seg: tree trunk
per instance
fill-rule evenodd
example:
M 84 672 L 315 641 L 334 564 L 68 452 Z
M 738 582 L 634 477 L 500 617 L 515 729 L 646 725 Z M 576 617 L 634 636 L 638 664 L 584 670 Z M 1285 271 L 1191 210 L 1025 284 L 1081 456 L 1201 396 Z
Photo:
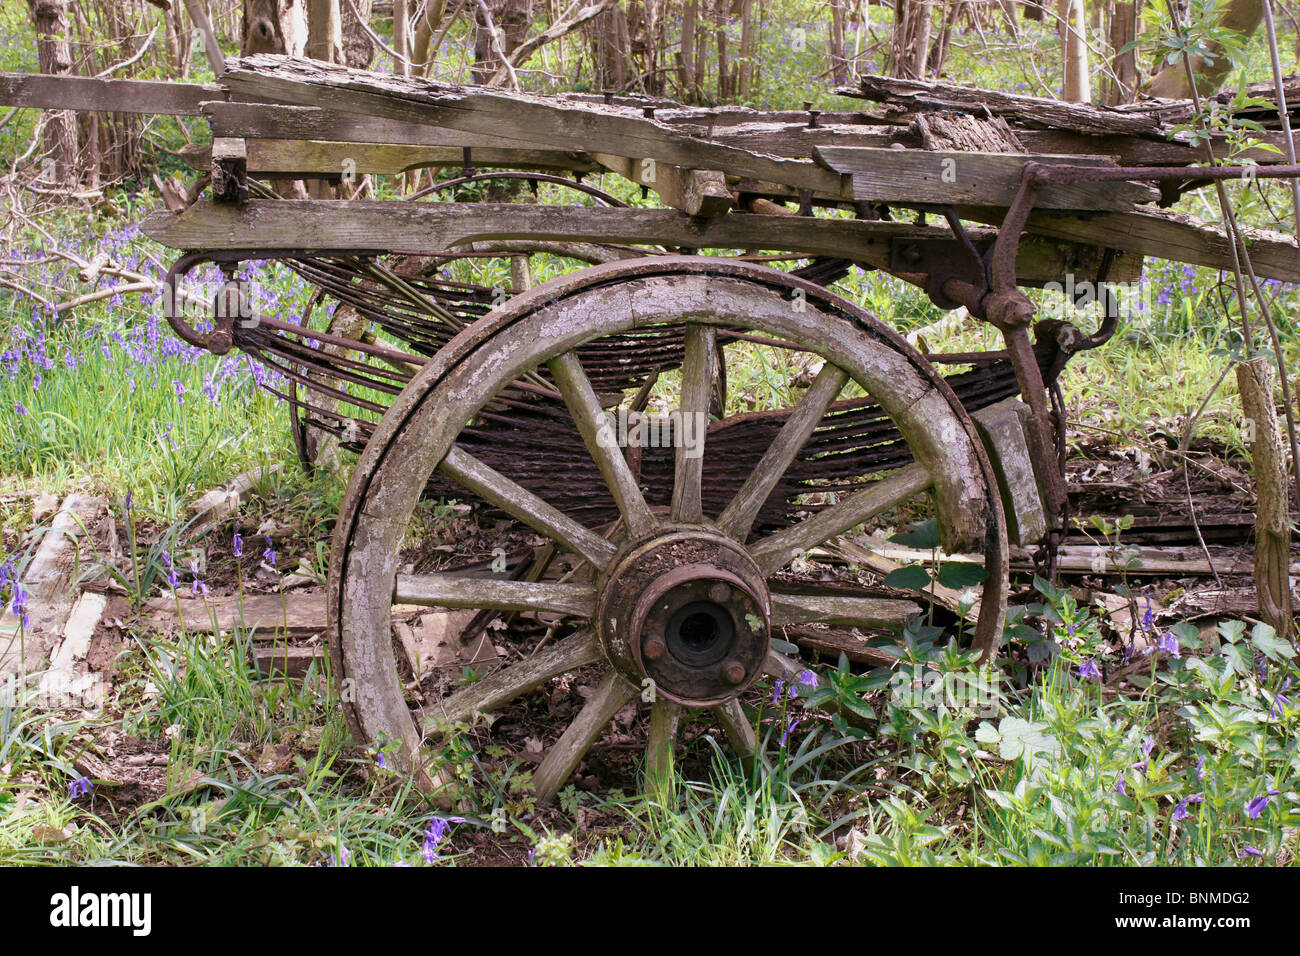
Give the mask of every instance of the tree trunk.
M 422 75 L 428 75 L 428 65 L 436 55 L 437 50 L 431 50 L 430 46 L 441 25 L 446 8 L 445 0 L 427 0 L 424 9 L 424 16 L 419 19 L 415 26 L 411 59 Z M 345 24 L 345 46 L 347 41 Z
M 1173 98 L 1189 98 L 1192 92 L 1182 55 L 1173 63 L 1164 65 L 1152 79 L 1147 91 L 1151 96 Z M 1263 6 L 1261 0 L 1230 0 L 1218 23 L 1220 27 L 1233 30 L 1248 38 L 1257 29 L 1263 18 Z M 1210 48 L 1216 55 L 1208 63 L 1203 57 L 1191 56 L 1191 63 L 1198 91 L 1203 95 L 1215 93 L 1234 65 L 1226 57 L 1220 54 L 1216 45 L 1211 44 Z
M 1290 638 L 1294 628 L 1289 577 L 1290 549 L 1290 529 L 1286 459 L 1280 434 L 1274 394 L 1274 369 L 1264 357 L 1237 364 L 1236 371 L 1245 420 L 1253 424 L 1253 439 L 1250 443 L 1257 496 L 1257 509 L 1254 571 L 1261 619 L 1273 627 L 1281 638 Z
M 697 15 L 697 0 L 685 0 L 681 32 L 679 69 L 684 101 L 693 102 L 697 99 L 697 79 L 695 71 L 695 39 Z
M 1123 47 L 1136 39 L 1139 4 L 1138 0 L 1129 0 L 1129 2 L 1116 2 L 1110 10 L 1109 43 L 1113 51 L 1112 62 L 1113 78 L 1108 78 L 1104 85 L 1103 101 L 1107 105 L 1113 106 L 1132 102 L 1135 97 L 1138 77 L 1135 48 L 1121 53 Z
M 533 0 L 486 0 L 474 5 L 475 37 L 475 61 L 471 71 L 475 83 L 485 84 L 502 65 L 501 57 L 498 53 L 498 45 L 502 54 L 508 57 L 525 39 L 533 18 Z M 497 33 L 494 38 L 493 27 Z
M 243 30 L 241 40 L 241 54 L 273 53 L 299 57 L 304 55 L 308 38 L 306 0 L 243 0 Z
M 756 35 L 753 6 L 753 0 L 741 0 L 740 15 L 742 23 L 741 44 L 741 57 L 739 67 L 739 96 L 743 99 L 752 96 L 756 47 Z M 843 57 L 843 30 L 842 23 L 843 11 L 840 1 L 836 5 L 841 17 L 840 57 Z
M 714 21 L 717 71 L 716 89 L 719 101 L 726 101 L 731 95 L 727 29 L 730 0 L 714 0 Z
M 922 79 L 927 71 L 928 57 L 931 31 L 930 16 L 930 0 L 895 0 L 895 9 L 891 43 L 891 75 L 903 78 Z
M 1068 0 L 1064 34 L 1064 97 L 1065 101 L 1090 103 L 1091 93 L 1086 36 L 1086 18 L 1084 0 Z
M 309 0 L 308 33 L 306 52 L 308 57 L 330 63 L 343 63 L 342 40 L 342 20 L 339 9 L 339 0 Z
M 593 58 L 596 87 L 603 89 L 624 90 L 628 87 L 630 76 L 630 35 L 627 12 L 623 3 L 615 3 L 589 23 L 587 31 L 592 41 Z
M 72 73 L 71 49 L 69 39 L 68 0 L 28 0 L 36 37 L 38 64 L 41 73 L 53 75 L 68 75 Z M 73 184 L 77 179 L 78 136 L 74 112 L 67 110 L 50 110 L 45 113 L 43 139 L 45 151 L 42 178 L 66 185 Z
M 845 48 L 845 0 L 831 0 L 831 27 L 829 35 L 829 54 L 832 81 L 837 85 L 849 83 L 847 60 Z

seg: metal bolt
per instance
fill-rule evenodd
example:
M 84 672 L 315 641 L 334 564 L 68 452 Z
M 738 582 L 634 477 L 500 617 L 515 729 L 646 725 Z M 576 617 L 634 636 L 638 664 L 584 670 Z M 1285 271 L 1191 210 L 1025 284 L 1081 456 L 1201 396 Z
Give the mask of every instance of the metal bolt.
M 646 106 L 648 107 L 643 107 L 643 115 L 645 118 L 652 119 L 654 118 L 655 111 L 655 107 L 651 106 Z
M 716 582 L 710 586 L 708 593 L 708 597 L 713 601 L 720 604 L 729 600 L 732 594 L 731 589 L 728 585 L 722 582 Z
M 722 673 L 724 677 L 730 684 L 735 685 L 739 684 L 745 679 L 746 671 L 744 665 L 739 662 L 733 661 L 724 665 Z
M 646 640 L 643 646 L 643 658 L 650 660 L 655 660 L 661 657 L 666 650 L 666 646 L 662 640 L 656 637 L 653 637 Z

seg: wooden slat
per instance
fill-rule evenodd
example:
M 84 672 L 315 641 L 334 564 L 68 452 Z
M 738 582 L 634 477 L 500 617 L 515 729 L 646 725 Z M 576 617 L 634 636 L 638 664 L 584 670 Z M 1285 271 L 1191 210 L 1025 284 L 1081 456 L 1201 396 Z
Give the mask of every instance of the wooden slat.
M 393 175 L 407 170 L 428 167 L 463 167 L 464 149 L 452 146 L 416 146 L 292 139 L 248 139 L 247 143 L 249 172 L 286 175 L 299 174 L 320 174 L 341 175 L 350 163 L 355 175 Z M 472 158 L 475 168 L 508 167 L 514 169 L 538 169 L 587 172 L 598 170 L 598 165 L 568 152 L 525 149 L 473 149 Z
M 1027 232 L 1041 236 L 1081 240 L 1121 250 L 1230 271 L 1233 267 L 1232 245 L 1223 229 L 1190 216 L 1151 207 L 1128 213 L 1101 213 L 1090 216 L 1076 216 L 1048 213 L 1034 214 L 1028 219 Z M 1282 233 L 1265 230 L 1246 229 L 1251 259 L 1258 277 L 1300 283 L 1300 248 L 1295 239 Z M 1004 211 L 985 207 L 958 207 L 961 218 L 987 222 L 1000 222 Z
M 203 101 L 226 98 L 226 92 L 221 86 L 178 83 L 159 81 L 13 73 L 0 73 L 0 105 L 53 109 L 91 110 L 109 112 L 173 115 L 199 115 L 199 104 Z
M 176 249 L 374 249 L 434 255 L 481 240 L 586 241 L 732 249 L 769 250 L 847 257 L 874 268 L 889 268 L 891 241 L 896 238 L 934 239 L 951 237 L 946 228 L 918 226 L 909 223 L 732 213 L 711 219 L 695 219 L 675 210 L 624 209 L 493 204 L 413 203 L 365 201 L 342 203 L 302 200 L 251 200 L 241 208 L 221 207 L 202 199 L 180 215 L 161 211 L 146 218 L 141 229 L 155 240 Z M 1065 274 L 1096 275 L 1100 251 L 1064 240 L 1023 240 L 1016 263 L 1021 281 L 1028 284 L 1062 281 Z M 975 228 L 970 235 L 978 241 L 990 233 Z
M 635 160 L 606 153 L 594 153 L 594 158 L 605 168 L 638 185 L 644 186 L 656 193 L 665 204 L 693 216 L 709 217 L 722 215 L 729 211 L 733 201 L 722 172 L 690 170 L 661 163 L 642 164 Z
M 752 153 L 715 143 L 703 142 L 627 108 L 590 104 L 575 106 L 539 96 L 441 84 L 425 80 L 349 70 L 315 62 L 259 54 L 234 61 L 223 79 L 234 90 L 245 95 L 490 135 L 533 145 L 542 142 L 557 147 L 587 151 L 598 150 L 637 159 L 648 159 L 692 169 L 716 169 L 808 189 L 830 196 L 846 196 L 845 182 L 839 174 L 812 164 Z
M 397 575 L 393 600 L 399 603 L 438 607 L 534 611 L 590 617 L 595 603 L 595 591 L 591 585 L 579 584 L 528 582 L 479 577 L 463 577 L 446 574 Z
M 828 146 L 815 148 L 815 156 L 830 168 L 851 175 L 854 200 L 873 202 L 978 204 L 1009 207 L 1020 187 L 1023 167 L 1030 161 L 1050 165 L 1111 165 L 1092 157 L 1050 156 L 1036 154 L 982 153 Z M 1048 186 L 1040 189 L 1034 201 L 1037 208 L 1127 211 L 1137 203 L 1157 200 L 1159 193 L 1148 186 L 1126 182 L 1106 182 Z

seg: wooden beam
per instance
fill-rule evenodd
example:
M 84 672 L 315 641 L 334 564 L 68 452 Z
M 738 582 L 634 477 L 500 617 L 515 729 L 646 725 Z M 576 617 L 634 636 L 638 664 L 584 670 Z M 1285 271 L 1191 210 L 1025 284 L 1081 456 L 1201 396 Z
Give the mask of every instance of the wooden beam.
M 693 216 L 713 217 L 723 215 L 731 209 L 733 202 L 731 193 L 722 172 L 692 170 L 650 161 L 638 161 L 605 153 L 592 154 L 596 160 L 607 169 L 638 185 L 644 186 L 655 192 L 665 204 Z
M 239 208 L 215 206 L 203 199 L 182 213 L 155 212 L 141 224 L 145 234 L 175 249 L 375 250 L 437 255 L 484 240 L 516 239 L 664 245 L 702 249 L 770 250 L 851 258 L 867 267 L 889 269 L 891 243 L 896 239 L 950 239 L 948 229 L 908 223 L 735 213 L 711 219 L 694 218 L 675 210 L 628 209 L 497 204 L 418 203 L 367 201 L 253 200 Z M 1095 274 L 1100 250 L 1061 240 L 1042 241 L 1029 238 L 1021 244 L 1017 270 L 1025 285 L 1062 281 L 1065 274 Z M 970 235 L 977 241 L 988 238 L 989 232 L 975 228 Z
M 339 175 L 350 167 L 356 175 L 394 175 L 408 170 L 430 167 L 463 167 L 464 148 L 453 146 L 420 146 L 291 139 L 248 139 L 247 144 L 248 167 L 251 172 L 286 176 Z M 593 172 L 601 169 L 595 162 L 568 152 L 524 149 L 473 148 L 472 160 L 476 168 L 538 169 L 564 171 Z
M 693 138 L 672 127 L 643 116 L 629 108 L 598 105 L 571 106 L 553 98 L 437 83 L 427 80 L 358 71 L 279 56 L 257 55 L 233 61 L 225 77 L 233 90 L 252 96 L 494 136 L 533 145 L 541 142 L 565 149 L 608 152 L 638 160 L 647 159 L 691 169 L 717 169 L 847 198 L 846 180 L 836 172 L 807 163 L 758 154 Z
M 1073 240 L 1150 256 L 1232 271 L 1233 267 L 1232 244 L 1223 229 L 1195 217 L 1152 208 L 1145 208 L 1127 213 L 1102 213 L 1086 216 L 1037 212 L 1031 216 L 1026 228 L 1029 234 Z M 1259 277 L 1300 283 L 1300 246 L 1294 238 L 1279 232 L 1243 227 L 1254 268 Z M 956 211 L 962 218 L 980 222 L 1000 223 L 1006 210 L 963 206 Z
M 247 163 L 245 141 L 237 138 L 221 138 L 213 139 L 211 151 L 211 163 L 212 193 L 214 201 L 224 203 L 241 203 L 246 201 L 250 195 L 247 180 Z
M 861 201 L 918 204 L 976 203 L 992 206 L 1010 206 L 1020 187 L 1023 167 L 1030 161 L 1050 165 L 1111 165 L 1110 161 L 1087 157 L 981 153 L 826 146 L 814 149 L 815 157 L 834 171 L 851 175 L 853 199 Z M 1044 186 L 1034 200 L 1037 208 L 1128 211 L 1137 203 L 1158 200 L 1158 191 L 1145 185 L 1125 181 Z
M 226 98 L 228 92 L 220 86 L 178 83 L 159 81 L 12 73 L 0 73 L 0 105 L 49 109 L 64 109 L 169 115 L 199 115 L 199 104 L 203 101 Z

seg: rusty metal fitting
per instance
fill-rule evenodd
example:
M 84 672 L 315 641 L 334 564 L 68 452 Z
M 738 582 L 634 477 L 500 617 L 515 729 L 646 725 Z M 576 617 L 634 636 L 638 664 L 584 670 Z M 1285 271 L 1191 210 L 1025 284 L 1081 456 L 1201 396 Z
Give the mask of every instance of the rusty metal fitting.
M 1018 289 L 994 291 L 984 297 L 982 304 L 989 321 L 1001 330 L 1028 327 L 1033 320 L 1034 312 L 1033 304 L 1023 292 Z
M 770 599 L 762 573 L 742 547 L 724 536 L 697 528 L 677 528 L 627 547 L 603 576 L 596 618 L 598 635 L 610 661 L 624 678 L 639 685 L 647 678 L 654 681 L 656 693 L 687 707 L 715 706 L 735 697 L 759 677 L 770 648 Z

